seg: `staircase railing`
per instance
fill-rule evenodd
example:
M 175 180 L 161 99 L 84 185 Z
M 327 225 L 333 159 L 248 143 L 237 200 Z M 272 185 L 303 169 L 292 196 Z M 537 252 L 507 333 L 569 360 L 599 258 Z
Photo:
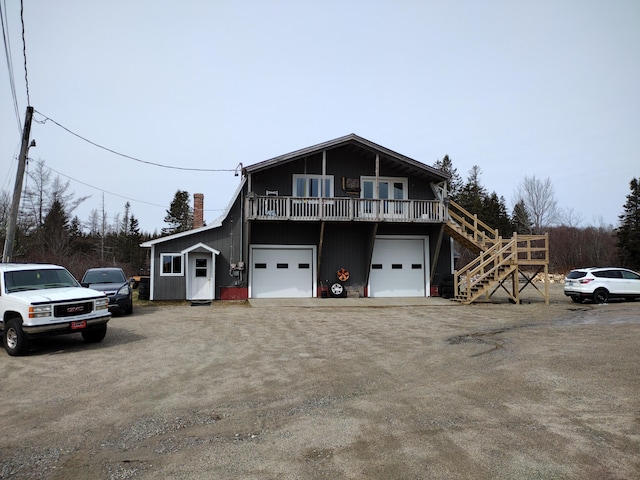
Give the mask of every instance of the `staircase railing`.
M 518 235 L 514 233 L 513 239 L 500 239 L 493 245 L 480 253 L 478 257 L 454 273 L 454 297 L 458 300 L 466 303 L 470 303 L 489 291 L 495 284 L 504 280 L 515 271 L 522 273 L 521 267 L 540 269 L 544 268 L 545 274 L 549 259 L 548 240 L 548 235 Z M 531 278 L 526 278 L 527 282 L 531 282 Z M 548 293 L 544 294 L 548 302 Z
M 518 262 L 518 253 L 517 242 L 515 238 L 510 240 L 499 239 L 495 244 L 483 252 L 475 259 L 454 274 L 454 294 L 457 299 L 466 302 L 471 302 L 483 294 L 494 283 L 500 281 L 516 267 Z
M 472 242 L 480 248 L 484 249 L 498 242 L 499 238 L 499 232 L 478 219 L 477 214 L 472 214 L 453 201 L 449 201 L 448 213 L 451 221 L 456 225 L 459 234 L 463 235 L 467 240 Z

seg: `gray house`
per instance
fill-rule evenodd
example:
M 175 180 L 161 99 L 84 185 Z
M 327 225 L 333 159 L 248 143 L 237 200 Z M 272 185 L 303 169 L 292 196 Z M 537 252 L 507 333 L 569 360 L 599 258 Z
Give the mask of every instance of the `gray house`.
M 241 168 L 242 180 L 224 213 L 210 225 L 202 226 L 202 195 L 194 195 L 194 229 L 141 244 L 151 250 L 150 300 L 197 300 L 334 296 L 389 297 L 428 297 L 442 281 L 453 273 L 453 250 L 446 189 L 447 176 L 438 170 L 352 134 Z

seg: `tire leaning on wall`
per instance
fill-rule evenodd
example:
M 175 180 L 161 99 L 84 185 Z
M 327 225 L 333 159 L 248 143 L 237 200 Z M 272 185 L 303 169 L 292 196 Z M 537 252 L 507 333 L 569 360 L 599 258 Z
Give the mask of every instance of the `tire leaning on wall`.
M 141 277 L 138 286 L 138 300 L 149 300 L 150 296 L 150 277 Z
M 452 298 L 454 295 L 454 279 L 452 274 L 448 274 L 443 276 L 442 284 L 439 287 L 439 292 L 442 298 Z

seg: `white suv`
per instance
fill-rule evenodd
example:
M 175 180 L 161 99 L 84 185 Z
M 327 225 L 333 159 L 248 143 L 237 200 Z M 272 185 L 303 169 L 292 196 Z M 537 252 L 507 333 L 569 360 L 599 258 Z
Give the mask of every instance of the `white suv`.
M 611 298 L 623 298 L 630 300 L 640 297 L 640 274 L 627 269 L 611 267 L 605 268 L 584 268 L 571 271 L 565 278 L 564 291 L 565 295 L 570 297 L 574 302 L 579 303 L 586 299 L 591 299 L 596 303 L 605 303 Z
M 86 342 L 101 342 L 106 335 L 107 323 L 111 317 L 108 308 L 109 301 L 104 293 L 80 286 L 76 279 L 65 268 L 55 265 L 33 264 L 4 264 L 0 265 L 0 328 L 5 349 L 12 356 L 28 353 L 30 339 L 42 335 L 81 333 Z

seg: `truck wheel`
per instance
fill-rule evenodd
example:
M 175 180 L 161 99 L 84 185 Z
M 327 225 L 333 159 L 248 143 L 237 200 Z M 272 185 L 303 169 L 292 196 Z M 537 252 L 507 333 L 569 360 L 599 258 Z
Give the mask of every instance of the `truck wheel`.
M 7 353 L 12 356 L 19 356 L 27 353 L 29 348 L 28 344 L 28 340 L 21 327 L 20 321 L 16 319 L 11 319 L 5 322 L 3 341 Z
M 97 343 L 102 341 L 106 335 L 107 329 L 107 323 L 96 327 L 90 328 L 92 329 L 82 331 L 82 336 L 85 342 L 90 343 Z

